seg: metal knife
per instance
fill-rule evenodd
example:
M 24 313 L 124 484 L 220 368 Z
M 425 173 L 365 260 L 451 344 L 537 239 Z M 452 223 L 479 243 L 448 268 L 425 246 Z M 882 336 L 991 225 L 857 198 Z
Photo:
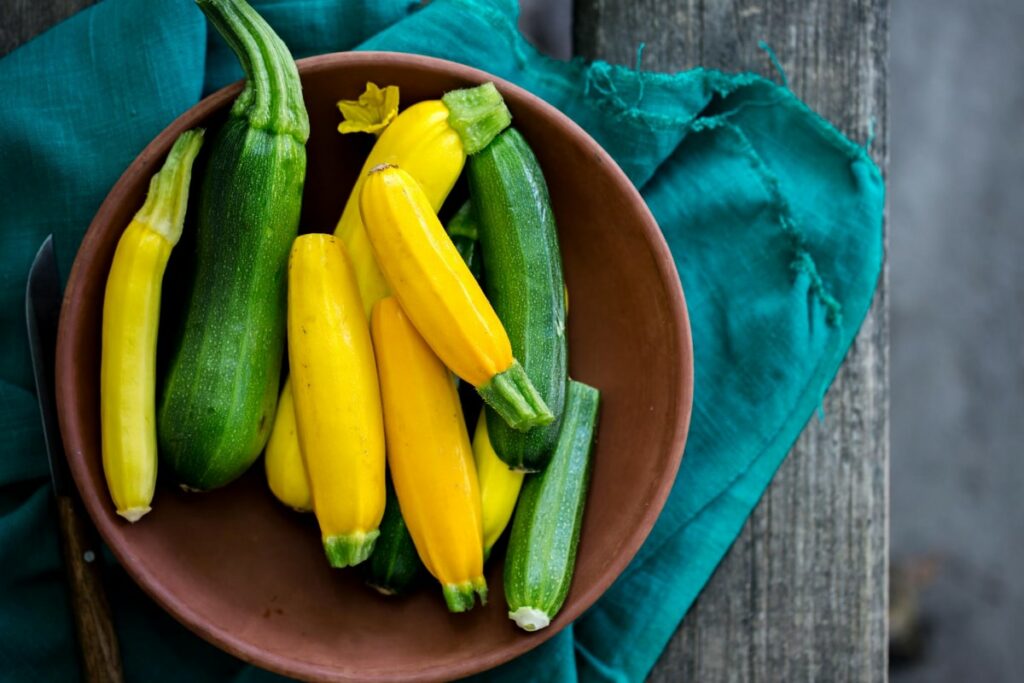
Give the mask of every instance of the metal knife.
M 53 238 L 50 234 L 42 244 L 30 269 L 26 291 L 26 317 L 32 364 L 52 482 L 56 499 L 61 540 L 84 680 L 90 683 L 108 682 L 121 683 L 123 676 L 119 647 L 100 573 L 99 545 L 94 529 L 90 526 L 72 483 L 59 429 L 55 399 L 54 373 L 57 331 L 62 295 L 53 246 Z

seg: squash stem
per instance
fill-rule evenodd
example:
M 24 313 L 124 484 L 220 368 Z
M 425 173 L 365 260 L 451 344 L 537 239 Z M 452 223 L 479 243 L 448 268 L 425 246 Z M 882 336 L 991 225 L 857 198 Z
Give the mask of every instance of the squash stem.
M 549 424 L 554 421 L 554 416 L 532 383 L 519 362 L 514 360 L 511 366 L 503 372 L 496 375 L 486 384 L 477 388 L 478 392 L 487 404 L 491 406 L 512 428 L 524 432 L 536 427 Z
M 456 90 L 446 93 L 441 100 L 449 110 L 448 125 L 457 132 L 467 155 L 472 155 L 483 149 L 501 132 L 511 124 L 511 115 L 501 95 L 493 83 L 489 82 L 476 87 Z
M 203 142 L 204 129 L 199 128 L 183 132 L 174 143 L 161 170 L 152 177 L 144 204 L 135 217 L 137 221 L 161 235 L 172 247 L 178 243 L 182 233 L 187 204 L 193 162 L 197 155 Z
M 486 582 L 482 576 L 460 584 L 443 584 L 443 594 L 449 611 L 455 613 L 463 612 L 473 608 L 475 604 L 475 598 L 479 597 L 480 605 L 486 605 L 488 593 Z
M 309 135 L 309 125 L 296 66 L 287 47 L 260 15 L 243 0 L 196 0 L 197 4 L 238 57 L 247 77 L 245 88 L 236 100 L 231 110 L 232 114 L 248 119 L 251 127 L 276 133 L 291 135 L 301 143 L 305 143 Z
M 379 534 L 379 529 L 368 532 L 356 532 L 344 535 L 327 536 L 323 538 L 323 546 L 331 567 L 342 568 L 359 564 L 370 557 Z

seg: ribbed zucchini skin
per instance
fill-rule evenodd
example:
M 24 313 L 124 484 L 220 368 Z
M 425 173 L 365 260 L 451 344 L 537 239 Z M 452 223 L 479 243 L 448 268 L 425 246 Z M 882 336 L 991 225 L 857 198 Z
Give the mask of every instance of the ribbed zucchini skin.
M 202 177 L 197 226 L 196 269 L 179 344 L 174 348 L 162 391 L 157 417 L 160 455 L 183 486 L 206 491 L 224 485 L 241 475 L 260 454 L 272 427 L 279 386 L 286 325 L 286 268 L 291 244 L 297 233 L 306 167 L 305 141 L 308 136 L 308 122 L 295 65 L 285 46 L 260 17 L 241 0 L 202 0 L 199 5 L 239 55 L 247 72 L 247 83 L 213 142 Z
M 365 565 L 365 579 L 367 584 L 385 595 L 401 595 L 406 594 L 426 577 L 426 571 L 418 555 L 410 534 L 401 513 L 393 486 L 389 476 L 386 482 L 386 507 L 380 527 L 380 535 L 377 540 L 372 554 Z
M 468 175 L 484 268 L 483 278 L 484 290 L 508 333 L 514 355 L 555 417 L 551 424 L 523 432 L 512 429 L 492 410 L 488 409 L 488 427 L 494 449 L 510 467 L 531 471 L 543 470 L 559 432 L 559 418 L 563 408 L 567 376 L 566 318 L 562 264 L 555 222 L 544 177 L 536 158 L 524 138 L 512 127 L 497 136 L 489 145 L 470 160 Z
M 570 381 L 561 430 L 550 461 L 542 473 L 527 476 L 516 508 L 504 566 L 504 587 L 510 617 L 526 630 L 544 628 L 562 607 L 571 584 L 583 514 L 592 466 L 591 454 L 599 407 L 599 391 L 580 382 Z
M 289 250 L 297 232 L 306 161 L 304 146 L 293 138 L 250 128 L 245 120 L 232 116 L 216 137 L 203 176 L 199 207 L 195 281 L 186 311 L 183 336 L 166 377 L 159 414 L 160 454 L 184 486 L 205 491 L 229 483 L 249 467 L 263 448 L 273 423 L 285 340 L 286 291 L 285 280 Z

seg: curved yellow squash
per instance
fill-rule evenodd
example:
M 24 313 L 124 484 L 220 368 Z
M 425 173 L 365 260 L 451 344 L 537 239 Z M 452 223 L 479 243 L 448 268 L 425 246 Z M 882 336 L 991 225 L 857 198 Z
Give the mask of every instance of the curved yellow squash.
M 359 564 L 371 554 L 385 506 L 385 462 L 384 437 L 379 388 L 372 344 L 351 266 L 340 241 L 331 235 L 310 234 L 297 237 L 290 256 L 288 282 L 288 345 L 294 406 L 300 447 L 310 485 L 314 511 L 320 526 L 325 551 L 332 566 L 341 567 Z
M 403 517 L 424 565 L 441 584 L 448 607 L 453 612 L 465 611 L 474 605 L 474 594 L 486 603 L 487 588 L 484 577 L 480 495 L 471 448 L 455 384 L 447 370 L 418 333 L 396 300 L 390 297 L 379 301 L 373 312 L 371 324 L 384 405 L 388 463 Z
M 364 181 L 361 197 L 361 213 L 379 265 L 398 300 L 416 328 L 443 363 L 464 380 L 474 385 L 484 399 L 514 428 L 524 430 L 552 422 L 553 415 L 535 389 L 521 366 L 513 357 L 509 338 L 494 310 L 437 217 L 426 196 L 413 177 L 398 167 L 383 165 L 372 168 Z
M 105 477 L 117 514 L 134 523 L 150 511 L 157 475 L 157 451 L 155 417 L 155 367 L 162 280 L 171 251 L 180 239 L 187 206 L 192 164 L 202 144 L 203 131 L 198 129 L 183 133 L 174 144 L 161 170 L 152 178 L 145 202 L 119 240 L 107 280 L 103 307 L 100 395 L 102 458 Z
M 292 388 L 290 377 L 285 383 L 279 398 L 275 419 L 265 453 L 265 472 L 269 487 L 276 498 L 284 504 L 300 512 L 312 512 L 312 498 L 298 440 Z
M 507 526 L 514 510 L 524 478 L 524 471 L 510 469 L 500 458 L 494 450 L 489 438 L 485 416 L 485 411 L 481 410 L 476 426 L 472 444 L 474 458 L 480 490 L 481 500 L 484 553 L 486 557 Z
M 343 240 L 351 258 L 365 309 L 368 317 L 375 302 L 388 294 L 389 286 L 377 264 L 361 218 L 359 206 L 362 185 L 370 169 L 383 163 L 402 166 L 420 185 L 434 211 L 439 209 L 460 175 L 468 155 L 483 148 L 511 122 L 511 116 L 493 82 L 478 86 L 449 92 L 440 100 L 425 101 L 412 105 L 388 123 L 366 159 L 334 232 Z M 380 105 L 384 105 L 385 93 L 371 83 L 364 94 L 368 101 L 381 99 Z M 384 122 L 374 126 L 356 123 L 347 129 L 377 131 Z M 357 103 L 349 103 L 348 112 L 361 109 Z
M 376 263 L 359 211 L 359 198 L 363 182 L 370 169 L 382 163 L 401 165 L 419 182 L 435 212 L 439 209 L 460 175 L 467 158 L 459 134 L 448 125 L 449 110 L 439 99 L 418 103 L 408 108 L 396 117 L 379 137 L 365 162 L 335 230 L 335 234 L 344 241 L 352 261 L 366 314 L 369 316 L 375 302 L 388 294 L 389 288 Z

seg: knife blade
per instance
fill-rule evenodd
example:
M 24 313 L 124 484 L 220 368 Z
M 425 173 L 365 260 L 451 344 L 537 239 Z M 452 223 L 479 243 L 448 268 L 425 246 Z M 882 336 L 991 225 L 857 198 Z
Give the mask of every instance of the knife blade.
M 55 384 L 53 375 L 57 333 L 61 301 L 61 288 L 53 244 L 53 238 L 50 234 L 40 247 L 30 269 L 26 290 L 26 317 L 32 365 L 52 483 L 56 496 L 68 496 L 71 492 L 70 475 L 59 430 L 54 392 Z
M 59 427 L 55 397 L 54 372 L 57 334 L 62 294 L 52 235 L 49 235 L 40 247 L 30 269 L 26 289 L 26 319 L 31 358 L 51 478 L 56 499 L 63 557 L 65 562 L 83 677 L 89 683 L 109 682 L 120 683 L 123 679 L 119 647 L 100 573 L 99 546 L 95 531 L 86 522 L 86 516 L 72 484 Z

